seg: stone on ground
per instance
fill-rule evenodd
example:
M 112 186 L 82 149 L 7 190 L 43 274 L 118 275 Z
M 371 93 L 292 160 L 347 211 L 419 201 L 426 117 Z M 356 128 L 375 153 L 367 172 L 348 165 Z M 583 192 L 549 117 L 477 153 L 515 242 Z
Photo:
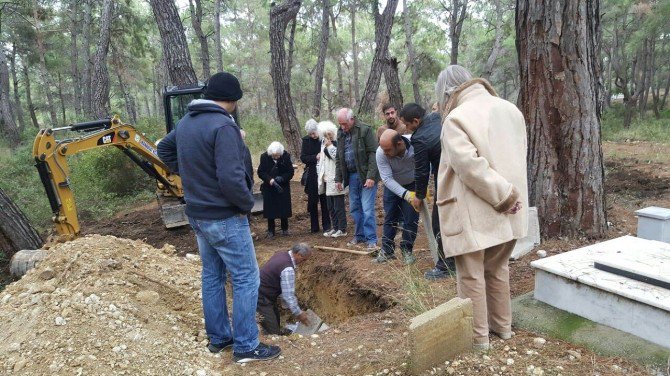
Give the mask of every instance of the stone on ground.
M 412 319 L 409 329 L 410 335 L 410 374 L 419 374 L 428 369 L 442 364 L 446 361 L 454 358 L 460 354 L 471 350 L 473 343 L 472 322 L 473 318 L 472 303 L 470 299 L 455 298 L 443 304 Z

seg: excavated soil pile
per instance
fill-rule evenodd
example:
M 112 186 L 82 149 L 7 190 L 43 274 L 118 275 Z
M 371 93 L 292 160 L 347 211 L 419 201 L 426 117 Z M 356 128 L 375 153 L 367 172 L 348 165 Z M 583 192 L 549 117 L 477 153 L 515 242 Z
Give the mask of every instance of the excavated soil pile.
M 173 256 L 175 249 L 169 245 L 156 249 L 140 241 L 121 239 L 111 236 L 92 235 L 54 247 L 49 256 L 20 280 L 8 286 L 0 297 L 0 374 L 129 374 L 186 374 L 211 375 L 218 358 L 208 353 L 205 347 L 206 339 L 201 319 L 199 266 L 185 259 Z

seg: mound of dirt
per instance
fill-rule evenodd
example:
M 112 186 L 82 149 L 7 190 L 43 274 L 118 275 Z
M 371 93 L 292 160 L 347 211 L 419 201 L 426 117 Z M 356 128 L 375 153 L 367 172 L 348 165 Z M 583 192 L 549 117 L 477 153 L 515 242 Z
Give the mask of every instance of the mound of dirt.
M 6 374 L 160 374 L 211 375 L 219 357 L 209 354 L 205 348 L 206 336 L 202 327 L 199 268 L 196 263 L 174 256 L 175 248 L 169 245 L 156 249 L 140 241 L 121 239 L 111 236 L 92 235 L 54 247 L 49 256 L 20 280 L 8 286 L 0 298 L 0 372 Z

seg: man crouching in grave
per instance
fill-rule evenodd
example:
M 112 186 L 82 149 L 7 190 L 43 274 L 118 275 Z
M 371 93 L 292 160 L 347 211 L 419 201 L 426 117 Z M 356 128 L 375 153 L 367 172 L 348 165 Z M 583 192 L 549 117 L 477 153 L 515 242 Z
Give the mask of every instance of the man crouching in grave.
M 260 284 L 258 297 L 257 312 L 260 317 L 260 323 L 266 334 L 286 335 L 291 333 L 281 329 L 278 299 L 281 296 L 283 306 L 289 309 L 292 314 L 302 323 L 306 325 L 310 325 L 306 312 L 301 310 L 295 292 L 295 271 L 297 266 L 309 258 L 312 253 L 312 249 L 307 243 L 298 243 L 289 250 L 276 252 L 263 266 L 260 270 Z

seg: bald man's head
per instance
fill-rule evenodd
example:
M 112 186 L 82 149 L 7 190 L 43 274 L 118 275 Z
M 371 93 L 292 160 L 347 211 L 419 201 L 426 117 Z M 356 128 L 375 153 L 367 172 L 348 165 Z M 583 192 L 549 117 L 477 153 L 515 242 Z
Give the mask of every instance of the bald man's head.
M 406 150 L 405 142 L 403 140 L 401 135 L 395 130 L 391 129 L 386 129 L 380 137 L 379 144 L 380 147 L 384 153 L 389 158 L 398 156 L 404 154 Z
M 343 131 L 348 133 L 355 123 L 355 119 L 353 115 L 353 111 L 348 108 L 342 108 L 337 111 L 336 115 L 337 121 Z

